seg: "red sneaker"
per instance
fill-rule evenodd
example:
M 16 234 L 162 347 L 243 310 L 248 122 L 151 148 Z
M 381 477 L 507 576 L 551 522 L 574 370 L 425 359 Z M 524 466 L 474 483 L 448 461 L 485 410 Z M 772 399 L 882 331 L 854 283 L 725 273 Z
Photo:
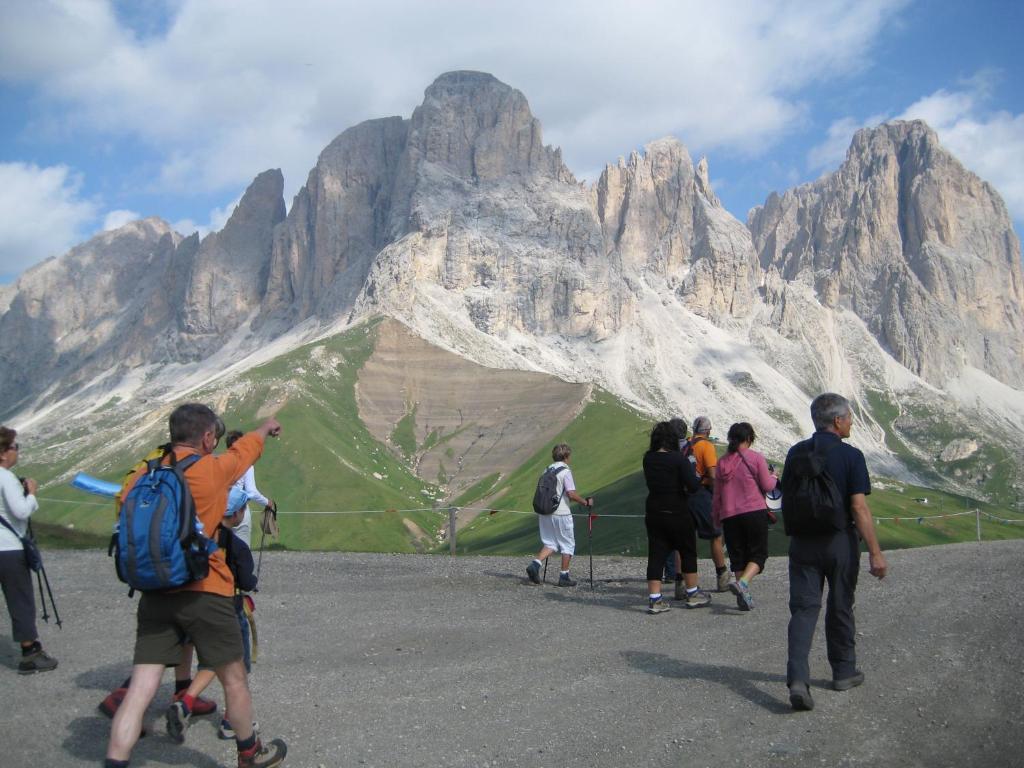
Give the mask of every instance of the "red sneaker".
M 107 717 L 112 719 L 115 715 L 127 693 L 128 689 L 124 687 L 119 687 L 108 694 L 98 706 L 98 710 Z
M 190 714 L 193 716 L 204 716 L 214 714 L 217 710 L 217 705 L 215 702 L 196 696 L 194 700 L 194 704 Z M 175 693 L 171 701 L 176 702 L 181 700 L 186 692 Z

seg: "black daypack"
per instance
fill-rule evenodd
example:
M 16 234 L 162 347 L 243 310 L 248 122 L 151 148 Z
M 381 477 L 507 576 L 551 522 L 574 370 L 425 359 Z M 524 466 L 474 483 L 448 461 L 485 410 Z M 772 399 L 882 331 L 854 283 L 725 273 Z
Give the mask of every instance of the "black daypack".
M 542 515 L 552 515 L 560 504 L 563 494 L 558 494 L 558 475 L 568 467 L 564 466 L 547 468 L 538 480 L 533 501 L 533 508 L 536 513 Z
M 846 527 L 848 520 L 845 501 L 827 467 L 827 456 L 839 443 L 835 443 L 823 448 L 812 438 L 809 443 L 793 451 L 789 456 L 782 479 L 784 529 L 787 536 L 807 536 L 832 534 Z

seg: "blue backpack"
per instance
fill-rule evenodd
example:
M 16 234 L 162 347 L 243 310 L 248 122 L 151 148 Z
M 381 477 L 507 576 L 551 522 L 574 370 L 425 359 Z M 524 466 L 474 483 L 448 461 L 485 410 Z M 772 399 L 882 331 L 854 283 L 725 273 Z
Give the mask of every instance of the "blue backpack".
M 146 474 L 139 479 L 124 498 L 121 508 L 116 539 L 113 544 L 117 576 L 134 590 L 146 592 L 176 588 L 206 577 L 209 572 L 209 555 L 217 549 L 216 542 L 204 535 L 202 525 L 197 518 L 194 501 L 183 473 L 200 458 L 196 455 L 191 455 L 178 462 L 171 451 L 170 463 L 165 465 L 159 458 L 148 461 Z

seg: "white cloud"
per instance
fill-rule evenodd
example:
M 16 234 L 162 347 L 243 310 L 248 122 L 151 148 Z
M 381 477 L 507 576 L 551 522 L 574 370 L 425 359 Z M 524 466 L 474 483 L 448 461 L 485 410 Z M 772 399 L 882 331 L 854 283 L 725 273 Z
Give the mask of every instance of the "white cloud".
M 547 141 L 562 145 L 569 165 L 579 171 L 598 168 L 645 141 L 670 133 L 703 150 L 722 147 L 758 155 L 801 121 L 806 109 L 799 96 L 801 88 L 869 66 L 872 43 L 906 0 L 782 2 L 683 3 L 667 0 L 628 4 L 614 0 L 528 0 L 500 5 L 459 0 L 438 3 L 380 0 L 374 3 L 255 0 L 242 4 L 182 0 L 167 34 L 142 40 L 120 25 L 107 4 L 53 0 L 6 9 L 0 37 L 0 69 L 10 79 L 34 84 L 75 129 L 140 139 L 162 152 L 161 189 L 218 191 L 243 184 L 265 168 L 282 167 L 289 198 L 303 182 L 319 151 L 337 133 L 361 120 L 394 114 L 409 115 L 434 77 L 447 70 L 469 68 L 488 71 L 524 92 L 545 127 Z
M 808 167 L 814 171 L 832 170 L 844 160 L 854 134 L 858 130 L 865 127 L 875 126 L 885 121 L 888 117 L 884 115 L 874 115 L 864 120 L 860 120 L 850 117 L 844 117 L 833 122 L 828 129 L 828 135 L 825 141 L 811 148 L 808 153 Z
M 117 229 L 131 222 L 142 218 L 140 214 L 134 211 L 121 209 L 111 211 L 105 215 L 102 227 L 103 232 Z
M 61 254 L 81 239 L 85 227 L 94 220 L 97 214 L 97 207 L 94 201 L 80 199 L 81 178 L 63 165 L 42 168 L 32 164 L 16 163 L 0 163 L 0 237 L 0 275 L 14 275 L 49 256 Z
M 200 225 L 191 219 L 182 219 L 172 223 L 172 228 L 176 231 L 187 236 L 194 232 L 198 232 L 201 239 L 211 233 L 222 229 L 241 200 L 241 196 L 222 207 L 212 209 L 209 213 L 208 222 Z

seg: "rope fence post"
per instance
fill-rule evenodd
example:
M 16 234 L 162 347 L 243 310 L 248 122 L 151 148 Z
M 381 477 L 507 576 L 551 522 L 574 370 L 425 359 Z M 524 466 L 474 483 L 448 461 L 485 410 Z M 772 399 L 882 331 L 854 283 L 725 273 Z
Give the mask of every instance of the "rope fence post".
M 977 541 L 980 543 L 982 540 L 981 525 L 981 513 L 980 508 L 975 509 L 976 523 Z
M 458 507 L 449 507 L 448 511 L 449 523 L 449 550 L 452 557 L 456 556 L 457 547 L 456 536 L 456 528 Z

